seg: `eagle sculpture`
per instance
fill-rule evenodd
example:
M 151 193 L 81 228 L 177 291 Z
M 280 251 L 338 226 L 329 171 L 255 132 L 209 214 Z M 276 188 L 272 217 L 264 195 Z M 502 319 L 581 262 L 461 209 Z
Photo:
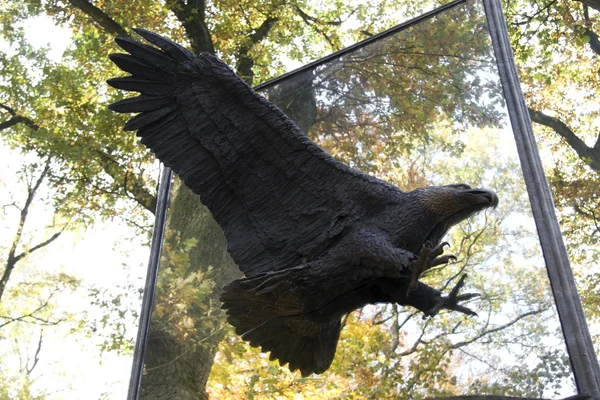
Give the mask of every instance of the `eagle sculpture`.
M 181 46 L 147 30 L 134 30 L 156 47 L 121 36 L 115 42 L 130 54 L 110 54 L 111 60 L 132 76 L 110 79 L 107 83 L 118 89 L 139 92 L 139 96 L 119 101 L 108 107 L 119 113 L 140 113 L 128 121 L 123 129 L 136 132 L 143 143 L 197 194 L 224 231 L 228 251 L 246 277 L 225 285 L 221 297 L 229 321 L 243 338 L 293 370 L 300 370 L 303 376 L 328 370 L 334 357 L 344 315 L 367 304 L 386 302 L 412 306 L 433 317 L 442 308 L 472 315 L 476 314 L 461 303 L 477 295 L 458 293 L 464 282 L 464 275 L 447 296 L 418 281 L 421 274 L 431 267 L 447 263 L 454 256 L 443 254 L 442 238 L 451 227 L 477 212 L 497 205 L 498 199 L 494 191 L 472 188 L 465 184 L 426 187 L 407 192 L 337 161 L 313 142 L 279 109 L 254 91 L 226 65 L 211 54 L 203 53 L 197 56 Z

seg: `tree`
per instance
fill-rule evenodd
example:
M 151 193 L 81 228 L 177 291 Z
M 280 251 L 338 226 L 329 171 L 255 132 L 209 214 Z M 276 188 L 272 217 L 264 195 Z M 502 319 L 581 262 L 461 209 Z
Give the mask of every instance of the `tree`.
M 64 175 L 56 178 L 58 183 L 68 186 L 69 190 L 56 190 L 63 197 L 65 208 L 83 205 L 75 215 L 86 222 L 99 213 L 104 216 L 127 215 L 132 222 L 142 227 L 143 217 L 140 210 L 153 210 L 155 184 L 141 165 L 150 158 L 131 138 L 114 135 L 123 120 L 106 110 L 104 79 L 117 74 L 106 58 L 107 52 L 116 50 L 111 38 L 116 34 L 128 34 L 130 15 L 136 15 L 136 24 L 148 27 L 158 27 L 166 20 L 174 23 L 171 31 L 157 30 L 181 41 L 188 42 L 194 51 L 217 51 L 229 63 L 237 66 L 238 73 L 249 81 L 260 80 L 281 72 L 283 63 L 275 57 L 277 48 L 287 47 L 292 58 L 312 58 L 341 45 L 341 36 L 335 29 L 350 16 L 375 29 L 376 22 L 384 12 L 383 8 L 368 16 L 364 5 L 350 6 L 339 2 L 324 10 L 313 10 L 308 4 L 299 2 L 287 5 L 274 2 L 223 4 L 206 7 L 202 1 L 195 4 L 175 1 L 165 3 L 139 2 L 134 6 L 124 2 L 115 2 L 104 10 L 87 1 L 72 1 L 67 4 L 28 2 L 26 8 L 3 3 L 3 35 L 13 46 L 12 52 L 3 53 L 5 83 L 0 94 L 1 103 L 13 110 L 20 122 L 5 126 L 5 140 L 28 149 L 34 149 L 42 156 L 50 156 L 63 167 Z M 56 64 L 46 58 L 43 51 L 35 51 L 26 42 L 18 21 L 43 13 L 54 16 L 58 22 L 68 24 L 74 31 L 74 46 L 65 54 L 63 63 Z M 183 221 L 176 229 L 184 241 L 191 237 L 203 237 L 190 223 L 189 212 L 179 216 L 171 214 L 171 221 Z M 175 201 L 188 202 L 192 196 L 182 188 L 174 197 Z M 213 277 L 216 287 L 229 279 L 226 272 Z M 316 43 L 314 50 L 296 41 L 294 37 L 304 37 L 307 43 Z M 212 350 L 206 356 L 207 362 L 197 361 L 198 365 L 211 366 Z M 43 79 L 36 78 L 39 66 L 43 66 Z M 349 31 L 349 37 L 361 36 L 361 32 Z M 222 249 L 216 256 L 220 262 L 225 256 Z M 220 265 L 212 271 L 228 271 Z M 206 227 L 208 236 L 216 235 Z M 114 92 L 108 95 L 114 100 Z M 28 124 L 24 121 L 39 121 Z M 195 354 L 196 361 L 202 358 Z
M 57 326 L 73 320 L 73 314 L 68 310 L 61 309 L 56 302 L 61 293 L 72 292 L 79 283 L 76 279 L 64 273 L 37 271 L 32 267 L 33 261 L 39 253 L 44 253 L 60 237 L 66 226 L 57 213 L 40 222 L 40 210 L 48 206 L 52 199 L 48 198 L 47 190 L 53 167 L 49 158 L 38 164 L 31 155 L 24 155 L 28 162 L 21 166 L 12 182 L 2 179 L 2 204 L 1 208 L 4 219 L 3 228 L 12 230 L 13 235 L 4 239 L 0 245 L 2 263 L 0 285 L 0 340 L 2 351 L 0 366 L 1 398 L 39 398 L 32 388 L 35 378 L 34 371 L 38 365 L 46 335 Z M 15 154 L 4 151 L 4 157 L 16 160 Z M 22 192 L 25 198 L 17 198 Z
M 60 222 L 54 220 L 48 230 L 54 231 L 48 238 L 42 239 L 33 244 L 28 244 L 24 233 L 25 225 L 30 214 L 32 204 L 39 193 L 40 187 L 47 177 L 50 170 L 50 160 L 46 160 L 45 164 L 39 168 L 36 164 L 28 165 L 25 169 L 21 171 L 26 181 L 27 185 L 26 191 L 27 195 L 25 200 L 20 205 L 16 202 L 3 206 L 3 210 L 9 207 L 15 207 L 20 211 L 15 233 L 11 243 L 6 257 L 2 275 L 0 279 L 0 301 L 1 301 L 11 276 L 18 263 L 28 255 L 47 246 L 59 237 L 65 228 L 60 226 Z M 32 171 L 37 167 L 38 171 Z
M 543 152 L 545 168 L 553 193 L 561 225 L 582 293 L 586 314 L 593 322 L 598 320 L 596 286 L 599 271 L 588 267 L 598 262 L 600 254 L 597 250 L 600 236 L 600 204 L 598 200 L 598 189 L 600 180 L 600 135 L 598 98 L 600 59 L 600 42 L 598 38 L 600 19 L 600 4 L 593 0 L 569 1 L 544 1 L 507 2 L 506 7 L 512 41 L 531 118 Z
M 412 2 L 408 6 L 385 1 L 373 7 L 360 3 L 338 1 L 319 9 L 304 1 L 285 3 L 269 1 L 219 2 L 215 3 L 178 1 L 100 2 L 73 0 L 65 2 L 2 3 L 2 36 L 13 46 L 0 55 L 3 64 L 0 95 L 5 117 L 1 126 L 4 141 L 51 159 L 57 167 L 53 182 L 62 209 L 77 221 L 89 224 L 96 216 L 123 217 L 147 234 L 147 214 L 155 208 L 155 184 L 152 158 L 132 137 L 120 133 L 125 119 L 106 110 L 106 104 L 119 99 L 119 94 L 107 90 L 103 80 L 119 75 L 105 55 L 118 50 L 111 40 L 116 35 L 129 35 L 132 21 L 188 45 L 192 50 L 215 52 L 252 84 L 283 72 L 286 61 L 304 62 L 377 32 L 397 22 L 389 10 L 393 7 L 418 15 L 428 2 Z M 458 57 L 474 66 L 479 61 L 470 57 L 485 44 L 475 39 L 485 26 L 479 18 L 470 23 L 457 15 L 444 30 L 436 32 L 438 42 L 449 46 L 444 53 L 424 52 L 423 42 L 402 48 L 390 62 L 406 73 L 405 84 L 385 88 L 386 81 L 398 75 L 384 66 L 372 69 L 375 78 L 372 83 L 367 76 L 349 75 L 341 63 L 338 77 L 355 79 L 349 95 L 340 96 L 338 108 L 313 107 L 303 125 L 329 133 L 316 139 L 337 156 L 368 171 L 380 170 L 383 176 L 403 183 L 407 188 L 434 181 L 435 176 L 425 176 L 419 168 L 431 160 L 416 157 L 410 165 L 388 167 L 395 159 L 419 148 L 438 145 L 450 152 L 461 153 L 464 145 L 453 136 L 428 137 L 426 133 L 434 126 L 445 125 L 451 132 L 462 133 L 467 125 L 492 126 L 498 122 L 494 104 L 481 99 L 486 86 L 498 84 L 447 66 Z M 228 257 L 221 234 L 192 194 L 178 183 L 173 187 L 173 201 L 158 293 L 164 300 L 156 308 L 150 340 L 153 351 L 147 358 L 143 389 L 149 398 L 175 394 L 182 398 L 203 398 L 217 343 L 227 334 L 216 300 L 216 289 L 239 273 Z M 36 50 L 27 44 L 20 22 L 32 16 L 46 14 L 73 30 L 73 43 L 59 63 L 48 59 L 44 51 Z M 392 120 L 383 122 L 400 133 L 417 132 L 416 138 L 373 130 L 390 109 L 407 113 L 406 126 L 397 127 Z M 346 126 L 336 127 L 325 111 L 341 113 L 354 106 L 362 107 L 367 120 L 346 121 Z M 447 365 L 420 371 L 417 363 L 409 370 L 417 379 L 427 372 L 442 386 Z M 319 89 L 340 94 L 349 87 L 318 87 L 319 78 L 310 77 L 309 101 Z M 377 87 L 392 103 L 369 108 L 368 100 Z M 462 25 L 467 25 L 461 40 L 445 41 Z M 414 86 L 420 95 L 412 98 L 402 89 Z M 420 111 L 410 112 L 413 101 L 422 106 Z M 460 94 L 458 105 L 449 93 Z M 478 15 L 475 9 L 469 9 L 472 17 Z M 444 79 L 431 81 L 437 74 Z M 400 59 L 408 65 L 395 65 Z M 387 310 L 384 319 L 394 312 Z

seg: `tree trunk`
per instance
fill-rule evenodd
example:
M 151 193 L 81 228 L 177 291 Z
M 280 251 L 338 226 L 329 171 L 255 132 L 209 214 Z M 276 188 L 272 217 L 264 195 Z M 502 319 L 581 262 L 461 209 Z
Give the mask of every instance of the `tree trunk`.
M 178 231 L 179 236 L 173 239 L 182 243 L 191 238 L 198 240 L 197 245 L 188 251 L 189 260 L 187 264 L 185 276 L 175 276 L 164 278 L 160 271 L 170 267 L 167 253 L 161 261 L 155 306 L 152 319 L 142 381 L 141 399 L 207 399 L 206 386 L 218 345 L 225 335 L 226 322 L 218 299 L 222 285 L 242 275 L 227 252 L 223 232 L 193 192 L 177 180 L 173 189 L 174 196 L 169 211 L 168 232 Z M 174 294 L 160 287 L 171 284 L 173 279 L 184 278 L 201 271 L 204 280 L 210 279 L 215 284 L 200 304 L 189 304 L 185 314 L 185 321 L 172 321 L 172 314 L 160 312 L 159 308 L 170 301 L 163 296 Z M 185 331 L 186 335 L 181 334 L 180 324 L 193 324 L 192 328 Z

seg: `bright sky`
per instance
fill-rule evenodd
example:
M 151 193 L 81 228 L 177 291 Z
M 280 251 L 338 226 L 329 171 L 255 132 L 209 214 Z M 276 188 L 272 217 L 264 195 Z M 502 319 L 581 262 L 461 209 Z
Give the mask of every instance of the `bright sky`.
M 18 266 L 11 278 L 13 285 L 25 279 L 27 275 L 64 273 L 81 279 L 84 288 L 93 286 L 102 289 L 107 289 L 113 293 L 119 293 L 119 286 L 132 282 L 138 287 L 143 287 L 149 250 L 143 246 L 141 238 L 136 240 L 134 231 L 119 221 L 98 221 L 93 228 L 82 234 L 67 232 L 49 246 L 47 250 L 34 253 Z M 48 398 L 67 399 L 100 398 L 101 394 L 109 390 L 119 398 L 123 398 L 126 392 L 131 365 L 131 357 L 107 353 L 100 358 L 99 341 L 80 334 L 73 335 L 60 328 L 49 327 L 44 329 L 44 342 L 40 356 L 40 361 L 33 374 L 37 379 L 33 387 L 55 395 Z M 58 301 L 74 313 L 86 312 L 99 319 L 97 307 L 90 307 L 91 299 L 83 288 L 75 293 L 62 294 Z M 17 180 L 15 175 L 3 174 L 1 179 L 3 186 L 0 192 L 0 204 L 21 203 L 25 197 L 24 188 Z M 1 245 L 5 246 L 14 235 L 19 211 L 11 206 L 0 220 Z M 10 171 L 23 162 L 19 153 L 0 144 L 0 171 Z M 41 222 L 50 220 L 51 212 L 39 201 L 35 201 L 29 222 L 25 227 L 26 233 Z M 32 348 L 31 341 L 23 341 L 20 346 Z M 139 311 L 140 303 L 134 303 L 133 308 Z M 134 336 L 137 328 L 132 325 L 131 332 Z M 14 359 L 14 367 L 18 369 L 18 359 Z M 135 302 L 136 294 L 131 292 L 131 297 Z M 72 390 L 65 391 L 70 385 Z
M 55 61 L 59 61 L 63 53 L 69 45 L 71 37 L 71 31 L 67 28 L 62 28 L 55 25 L 51 18 L 41 15 L 28 20 L 24 25 L 27 40 L 32 46 L 39 47 L 50 46 L 50 50 L 48 54 L 49 58 Z

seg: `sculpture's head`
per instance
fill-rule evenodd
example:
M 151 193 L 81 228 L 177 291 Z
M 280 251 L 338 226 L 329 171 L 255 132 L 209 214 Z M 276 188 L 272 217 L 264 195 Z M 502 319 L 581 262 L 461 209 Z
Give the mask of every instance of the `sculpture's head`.
M 433 186 L 416 189 L 413 193 L 417 196 L 426 213 L 431 225 L 428 229 L 426 240 L 434 244 L 438 244 L 451 227 L 466 219 L 476 213 L 487 208 L 491 207 L 495 208 L 498 204 L 498 197 L 495 192 L 487 189 L 476 188 L 472 188 L 468 185 L 463 183 L 440 186 Z

